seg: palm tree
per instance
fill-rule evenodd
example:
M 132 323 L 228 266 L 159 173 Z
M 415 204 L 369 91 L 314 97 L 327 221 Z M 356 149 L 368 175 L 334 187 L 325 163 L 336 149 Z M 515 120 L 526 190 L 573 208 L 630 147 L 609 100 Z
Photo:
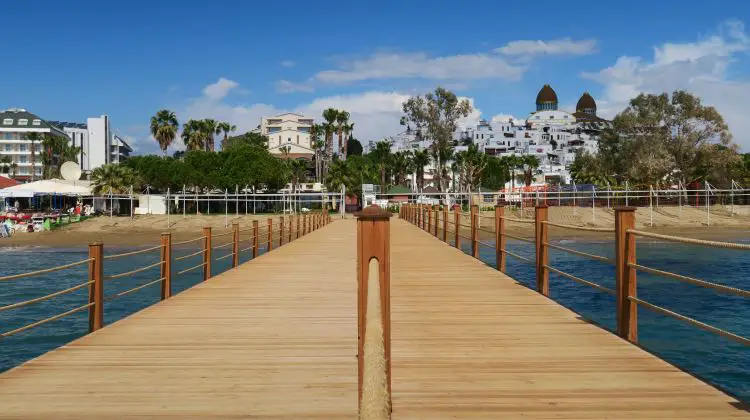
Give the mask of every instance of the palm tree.
M 399 151 L 394 154 L 391 161 L 392 167 L 392 171 L 394 175 L 396 185 L 406 185 L 406 178 L 407 174 L 411 173 L 412 169 L 412 157 L 411 152 L 407 151 Z
M 430 164 L 430 156 L 428 150 L 416 150 L 412 158 L 412 164 L 416 172 L 416 178 L 417 186 L 420 191 L 424 188 L 424 168 Z
M 125 166 L 117 164 L 105 164 L 93 170 L 91 174 L 92 185 L 92 189 L 95 194 L 109 193 L 110 191 L 114 194 L 119 194 L 128 192 L 133 185 L 136 188 L 140 188 L 138 176 L 134 170 Z
M 227 143 L 228 139 L 228 134 L 231 132 L 235 131 L 237 129 L 236 125 L 233 125 L 227 122 L 220 122 L 217 126 L 217 131 L 222 132 L 223 132 L 223 139 L 221 144 L 222 150 L 224 149 Z
M 78 156 L 81 152 L 81 148 L 70 145 L 67 138 L 45 134 L 42 137 L 42 149 L 43 177 L 47 179 L 59 176 L 59 169 L 62 163 L 68 161 L 73 161 L 78 163 Z
M 296 192 L 299 184 L 306 181 L 307 173 L 307 163 L 305 160 L 297 159 L 289 160 L 288 159 L 287 163 L 291 177 L 292 189 L 292 193 Z
M 534 170 L 539 167 L 540 163 L 538 157 L 531 155 L 525 155 L 521 160 L 523 165 L 527 165 L 524 174 L 524 180 L 526 186 L 530 186 L 532 181 L 533 173 Z
M 184 124 L 181 136 L 187 150 L 202 150 L 205 146 L 205 138 L 204 138 L 200 121 L 190 119 Z
M 163 152 L 163 156 L 166 157 L 167 149 L 173 142 L 177 135 L 179 124 L 176 115 L 173 111 L 166 109 L 162 109 L 153 116 L 151 116 L 150 127 L 151 134 L 158 143 Z
M 336 127 L 338 138 L 338 147 L 339 155 L 345 160 L 344 149 L 345 146 L 344 141 L 344 133 L 348 126 L 348 122 L 350 115 L 347 111 L 337 111 L 336 120 Z
M 322 168 L 321 167 L 321 148 L 319 143 L 319 139 L 323 132 L 323 127 L 319 124 L 312 124 L 309 131 L 310 137 L 310 147 L 314 150 L 315 168 L 315 172 L 316 180 L 320 180 Z
M 3 155 L 0 159 L 0 165 L 2 165 L 2 173 L 7 174 L 9 173 L 11 165 L 13 164 L 13 161 L 11 157 L 6 155 Z
M 325 134 L 325 158 L 326 162 L 330 162 L 332 158 L 333 154 L 333 135 L 337 128 L 336 123 L 338 113 L 337 109 L 329 108 L 323 111 L 323 117 L 325 121 L 322 125 L 323 130 Z
M 31 179 L 32 183 L 35 179 L 36 173 L 35 169 L 36 167 L 36 142 L 42 140 L 42 136 L 38 133 L 34 132 L 30 132 L 32 133 L 27 134 L 26 138 L 31 141 Z
M 214 136 L 222 132 L 218 128 L 218 124 L 216 120 L 212 119 L 205 119 L 200 121 L 201 132 L 203 136 L 205 141 L 204 145 L 207 151 L 215 151 L 214 142 Z
M 350 172 L 346 162 L 341 160 L 334 160 L 331 164 L 326 176 L 325 181 L 326 187 L 328 191 L 340 191 L 342 186 L 347 186 L 349 183 Z
M 390 142 L 386 140 L 383 140 L 376 143 L 375 148 L 369 153 L 377 166 L 380 173 L 380 179 L 381 191 L 385 190 L 387 186 L 386 174 L 391 160 L 391 146 Z

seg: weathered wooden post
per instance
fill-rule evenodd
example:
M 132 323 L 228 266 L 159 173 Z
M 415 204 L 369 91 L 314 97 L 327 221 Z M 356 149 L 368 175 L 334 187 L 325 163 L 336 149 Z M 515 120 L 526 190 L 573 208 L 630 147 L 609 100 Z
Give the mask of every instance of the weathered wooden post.
M 447 234 L 448 228 L 447 230 L 448 224 L 448 205 L 444 205 L 442 211 L 443 209 L 443 239 L 442 237 L 443 242 L 447 242 Z
M 297 215 L 295 216 L 296 220 L 296 238 L 298 239 L 300 236 L 300 215 Z
M 212 230 L 210 226 L 208 226 L 203 228 L 204 243 L 203 262 L 203 276 L 204 282 L 211 278 L 211 274 L 212 234 Z
M 284 218 L 282 215 L 279 220 L 279 231 L 280 235 L 279 240 L 279 246 L 280 248 L 283 244 L 284 230 Z
M 438 206 L 435 206 L 434 209 L 434 236 L 438 238 L 438 233 L 439 221 L 440 217 L 439 216 L 440 212 Z
M 286 242 L 290 243 L 292 240 L 292 229 L 293 225 L 292 220 L 293 216 L 290 216 L 289 220 L 288 237 L 288 241 Z
M 307 234 L 307 214 L 305 214 L 302 216 L 303 218 L 302 234 L 303 236 Z
M 496 265 L 498 270 L 504 273 L 506 269 L 505 238 L 504 234 L 505 230 L 504 212 L 505 208 L 504 203 L 500 202 L 495 207 L 495 232 L 496 254 Z
M 479 248 L 478 241 L 479 243 L 478 222 L 478 205 L 471 205 L 470 209 L 470 213 L 471 221 L 470 219 L 471 230 L 472 252 L 472 256 L 475 258 L 479 258 Z
M 267 252 L 270 252 L 273 248 L 273 222 L 272 218 L 267 218 Z
M 461 219 L 460 221 L 461 215 L 461 209 L 459 208 L 455 208 L 454 213 L 454 219 L 455 237 L 454 244 L 456 248 L 460 250 L 461 249 L 460 245 L 460 241 Z
M 232 234 L 233 242 L 232 251 L 233 255 L 232 260 L 232 267 L 237 268 L 239 265 L 239 252 L 240 234 L 239 223 L 232 223 L 232 230 L 233 236 Z
M 92 306 L 89 307 L 89 332 L 93 332 L 103 327 L 104 323 L 103 318 L 104 285 L 103 284 L 103 244 L 100 242 L 96 242 L 89 245 L 89 278 L 90 285 L 89 288 L 89 302 Z
M 253 230 L 253 238 L 252 253 L 253 259 L 257 258 L 259 253 L 259 224 L 258 220 L 253 220 L 252 226 Z
M 549 252 L 546 244 L 548 241 L 548 226 L 545 222 L 548 220 L 548 207 L 545 203 L 535 206 L 535 237 L 536 259 L 537 291 L 545 296 L 549 296 L 549 270 L 546 268 L 548 264 L 548 256 Z
M 619 336 L 634 343 L 638 343 L 637 304 L 629 299 L 630 296 L 636 297 L 637 285 L 636 270 L 630 264 L 636 264 L 636 236 L 626 231 L 635 228 L 635 207 L 616 207 L 615 212 L 616 290 L 617 314 L 617 332 Z
M 372 205 L 355 214 L 357 218 L 358 268 L 358 387 L 360 410 L 363 403 L 363 387 L 366 372 L 368 376 L 368 383 L 376 382 L 376 389 L 366 390 L 377 392 L 387 385 L 387 401 L 382 401 L 385 406 L 379 407 L 390 412 L 391 400 L 391 353 L 390 290 L 390 231 L 389 220 L 391 214 L 377 206 Z M 384 358 L 386 372 L 366 370 L 365 356 L 373 358 Z M 368 350 L 374 348 L 383 354 L 365 354 L 365 343 L 373 340 L 371 348 L 368 344 Z M 368 320 L 368 316 L 380 315 L 380 326 L 376 317 Z M 377 327 L 382 327 L 382 338 L 372 334 L 381 333 Z M 376 327 L 368 334 L 368 325 Z M 380 380 L 370 382 L 369 375 Z M 370 292 L 379 294 L 368 299 Z M 379 365 L 371 361 L 368 366 Z M 382 340 L 382 351 L 379 345 Z
M 171 233 L 161 233 L 161 256 L 160 275 L 162 280 L 161 285 L 161 301 L 171 297 L 171 274 L 172 246 Z
M 432 207 L 431 205 L 426 207 L 427 217 L 427 222 L 425 228 L 425 230 L 429 233 L 431 230 L 432 225 L 433 213 Z

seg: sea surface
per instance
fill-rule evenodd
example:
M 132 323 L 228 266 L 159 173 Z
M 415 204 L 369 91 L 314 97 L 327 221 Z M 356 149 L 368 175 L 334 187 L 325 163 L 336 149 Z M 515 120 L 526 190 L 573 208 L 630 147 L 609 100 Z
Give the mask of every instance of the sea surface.
M 640 345 L 652 353 L 750 403 L 750 347 L 729 340 L 643 308 L 638 309 Z M 750 336 L 750 299 L 734 296 L 640 272 L 638 276 L 638 297 L 649 302 L 746 337 Z M 637 263 L 743 289 L 750 290 L 750 253 L 688 245 L 638 240 Z M 0 372 L 6 370 L 84 335 L 88 327 L 87 310 L 0 341 Z M 550 297 L 611 332 L 615 329 L 615 297 L 550 272 Z M 88 269 L 86 265 L 59 272 L 23 279 L 0 282 L 0 306 L 38 297 L 85 282 Z M 86 249 L 31 248 L 0 248 L 0 275 L 10 275 L 87 259 Z M 87 303 L 89 292 L 85 289 L 26 307 L 0 312 L 0 331 L 4 332 Z M 606 263 L 591 260 L 550 249 L 550 266 L 614 289 L 614 267 Z M 105 303 L 105 323 L 110 324 L 159 301 L 160 288 L 159 283 Z M 158 252 L 105 261 L 105 276 L 132 270 L 159 261 Z M 105 281 L 105 297 L 159 278 L 159 267 L 127 277 Z M 586 240 L 565 240 L 556 242 L 563 246 L 607 257 L 614 256 L 614 243 Z M 507 273 L 526 286 L 534 287 L 535 275 L 532 267 L 508 255 Z M 183 275 L 173 275 L 173 295 L 201 281 L 203 271 L 199 269 Z M 508 241 L 508 250 L 533 259 L 533 245 L 515 241 Z M 200 255 L 186 260 L 173 262 L 173 273 L 200 264 Z M 230 268 L 231 258 L 213 262 L 214 276 Z M 480 258 L 494 266 L 494 248 L 480 247 Z M 174 257 L 195 252 L 198 248 L 175 248 Z M 131 250 L 122 248 L 105 250 L 105 255 Z M 226 248 L 214 251 L 216 257 L 230 251 Z M 241 255 L 241 263 L 249 259 L 249 251 Z M 470 253 L 466 243 L 463 251 Z

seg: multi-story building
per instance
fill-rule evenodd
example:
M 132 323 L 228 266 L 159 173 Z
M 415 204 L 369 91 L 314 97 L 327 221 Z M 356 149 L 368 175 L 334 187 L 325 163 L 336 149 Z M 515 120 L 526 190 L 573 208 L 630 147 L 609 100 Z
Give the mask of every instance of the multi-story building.
M 528 155 L 535 156 L 540 163 L 536 176 L 538 182 L 556 182 L 567 183 L 571 181 L 569 169 L 579 149 L 592 153 L 597 153 L 599 134 L 605 128 L 611 126 L 611 122 L 596 116 L 596 101 L 587 91 L 581 96 L 576 106 L 576 112 L 570 113 L 558 109 L 558 99 L 554 90 L 548 85 L 544 85 L 537 95 L 536 108 L 525 120 L 508 119 L 503 121 L 489 122 L 481 119 L 476 126 L 457 131 L 454 136 L 455 151 L 459 152 L 467 149 L 469 144 L 476 144 L 485 154 L 497 156 L 519 155 L 524 156 Z M 406 131 L 387 138 L 391 143 L 392 152 L 423 149 L 429 146 L 430 141 L 424 138 L 419 131 L 407 127 Z
M 291 158 L 303 158 L 311 160 L 315 153 L 311 139 L 310 132 L 314 120 L 299 114 L 291 113 L 285 113 L 270 117 L 262 117 L 260 126 L 252 131 L 268 138 L 268 149 L 271 153 Z
M 51 121 L 50 123 L 61 128 L 70 139 L 72 145 L 81 148 L 81 152 L 78 161 L 81 170 L 85 173 L 92 171 L 98 167 L 110 163 L 120 163 L 129 157 L 132 149 L 124 139 L 112 131 L 109 118 L 106 114 L 101 116 L 88 118 L 86 123 Z
M 28 138 L 30 134 L 57 136 L 67 138 L 66 134 L 58 127 L 23 109 L 10 109 L 0 113 L 0 155 L 9 157 L 9 174 L 14 178 L 21 181 L 41 178 L 43 169 L 41 152 L 42 148 L 41 141 L 33 141 Z

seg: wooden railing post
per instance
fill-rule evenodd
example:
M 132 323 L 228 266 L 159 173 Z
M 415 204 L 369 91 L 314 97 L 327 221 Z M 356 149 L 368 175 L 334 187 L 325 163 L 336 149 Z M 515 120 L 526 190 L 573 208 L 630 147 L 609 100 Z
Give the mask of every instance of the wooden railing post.
M 456 248 L 460 250 L 461 249 L 460 244 L 460 240 L 461 220 L 461 209 L 457 207 L 454 211 L 454 219 L 455 237 L 454 244 Z
M 391 407 L 391 330 L 390 307 L 390 231 L 389 220 L 391 214 L 377 206 L 373 205 L 354 215 L 357 217 L 358 283 L 358 390 L 359 396 L 358 400 L 361 404 L 362 400 L 364 364 L 364 350 L 367 323 L 369 282 L 372 262 L 377 264 L 380 310 L 382 326 L 384 347 L 385 377 L 388 393 L 388 407 Z
M 279 246 L 280 248 L 283 244 L 284 230 L 284 218 L 282 215 L 279 220 L 279 231 L 280 235 L 279 242 Z
M 161 233 L 161 258 L 160 275 L 162 279 L 161 288 L 161 301 L 171 297 L 171 278 L 172 242 L 171 233 Z
M 233 240 L 232 253 L 233 251 L 232 263 L 232 267 L 237 268 L 239 265 L 239 252 L 240 234 L 239 223 L 233 223 L 232 226 L 233 235 L 232 236 Z
M 259 224 L 258 220 L 253 220 L 252 226 L 253 228 L 253 244 L 252 253 L 253 259 L 257 258 L 259 253 Z
M 203 274 L 204 282 L 211 278 L 212 242 L 212 230 L 210 226 L 203 228 L 204 243 L 203 264 Z
M 545 296 L 549 296 L 549 270 L 546 268 L 548 264 L 548 256 L 549 252 L 546 244 L 548 241 L 548 227 L 546 223 L 542 223 L 548 221 L 548 207 L 545 203 L 535 206 L 535 237 L 536 259 L 537 291 Z
M 504 237 L 505 229 L 504 212 L 505 208 L 504 203 L 498 203 L 495 207 L 495 227 L 496 259 L 496 265 L 498 270 L 504 273 L 506 271 L 505 236 Z
M 638 343 L 637 304 L 629 299 L 629 296 L 636 297 L 637 284 L 636 271 L 630 264 L 636 264 L 636 239 L 635 235 L 627 233 L 627 230 L 635 228 L 635 207 L 620 207 L 615 209 L 616 290 L 617 314 L 617 332 L 619 336 L 634 343 Z
M 448 205 L 446 205 L 442 207 L 443 212 L 443 239 L 442 237 L 443 242 L 447 242 L 448 212 Z
M 471 223 L 470 221 L 471 229 L 472 251 L 472 256 L 475 258 L 479 258 L 479 248 L 478 243 L 479 239 L 478 228 L 478 223 L 479 221 L 478 216 L 479 214 L 478 205 L 471 205 L 470 211 Z
M 93 305 L 89 307 L 89 332 L 93 332 L 103 327 L 104 324 L 103 317 L 104 310 L 103 305 L 104 298 L 103 271 L 103 244 L 100 242 L 96 242 L 89 245 L 89 259 L 92 259 L 89 263 L 89 282 L 94 282 L 89 285 L 89 303 Z
M 435 206 L 434 209 L 434 236 L 438 238 L 438 232 L 439 222 L 440 216 L 439 218 L 440 211 L 438 210 L 440 210 L 439 206 Z
M 289 221 L 288 236 L 288 241 L 286 242 L 290 243 L 292 240 L 292 229 L 293 225 L 292 220 L 293 216 L 290 215 Z
M 298 239 L 300 236 L 300 224 L 301 220 L 300 215 L 296 215 L 295 217 L 296 219 L 296 238 Z
M 267 218 L 267 240 L 268 238 L 267 247 L 267 252 L 270 252 L 273 248 L 273 222 L 272 218 Z
M 433 219 L 432 213 L 433 215 L 432 207 L 431 205 L 426 207 L 427 217 L 427 223 L 425 227 L 425 229 L 428 233 L 431 231 Z

